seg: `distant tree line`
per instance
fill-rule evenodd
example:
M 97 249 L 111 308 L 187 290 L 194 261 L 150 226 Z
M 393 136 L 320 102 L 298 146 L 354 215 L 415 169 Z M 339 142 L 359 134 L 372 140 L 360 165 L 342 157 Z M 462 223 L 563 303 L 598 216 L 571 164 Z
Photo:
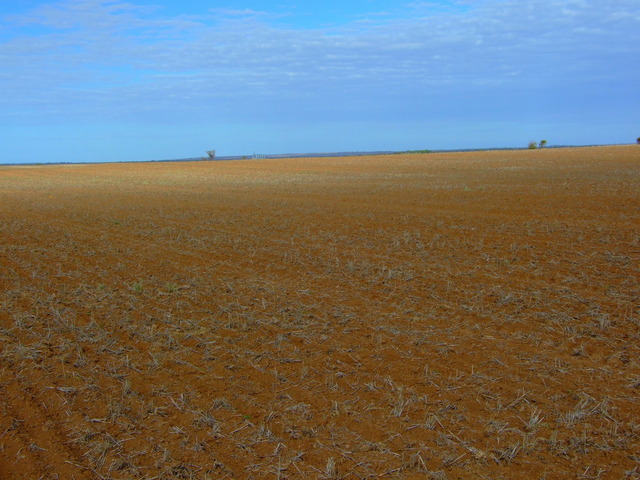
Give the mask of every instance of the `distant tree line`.
M 529 142 L 528 147 L 530 149 L 536 149 L 540 148 L 540 149 L 544 148 L 547 144 L 548 143 L 547 140 L 540 140 L 540 142 L 533 141 Z

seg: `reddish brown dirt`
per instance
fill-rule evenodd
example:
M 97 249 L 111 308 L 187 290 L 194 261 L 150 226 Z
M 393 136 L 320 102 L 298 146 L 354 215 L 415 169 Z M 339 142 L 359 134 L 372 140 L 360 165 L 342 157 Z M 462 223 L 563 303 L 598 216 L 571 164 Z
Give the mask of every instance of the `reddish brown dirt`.
M 640 478 L 640 147 L 617 147 L 260 161 L 13 167 L 0 168 L 0 479 L 404 478 L 409 479 Z

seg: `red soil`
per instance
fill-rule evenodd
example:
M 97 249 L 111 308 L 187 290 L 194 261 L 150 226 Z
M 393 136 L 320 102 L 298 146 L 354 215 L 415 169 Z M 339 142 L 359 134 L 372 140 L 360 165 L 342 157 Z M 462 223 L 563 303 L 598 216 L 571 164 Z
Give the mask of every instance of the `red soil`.
M 639 146 L 259 161 L 0 167 L 0 479 L 177 478 L 492 478 L 640 478 L 640 147 Z

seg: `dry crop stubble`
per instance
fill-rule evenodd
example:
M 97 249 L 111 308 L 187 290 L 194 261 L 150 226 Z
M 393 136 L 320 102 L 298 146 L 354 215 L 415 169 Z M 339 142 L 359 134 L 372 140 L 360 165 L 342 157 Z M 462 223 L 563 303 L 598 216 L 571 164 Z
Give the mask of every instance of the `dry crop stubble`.
M 1 255 L 0 368 L 0 477 L 15 478 L 221 478 L 453 478 L 463 477 L 510 478 L 635 478 L 639 471 L 638 377 L 640 226 L 640 149 L 626 147 L 317 159 L 0 168 Z

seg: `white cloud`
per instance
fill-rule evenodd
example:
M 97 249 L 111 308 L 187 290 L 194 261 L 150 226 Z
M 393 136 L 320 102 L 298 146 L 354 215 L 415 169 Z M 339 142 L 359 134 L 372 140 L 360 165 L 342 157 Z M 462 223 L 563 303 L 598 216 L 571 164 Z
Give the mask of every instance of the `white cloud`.
M 602 1 L 562 1 L 556 0 L 453 2 L 451 9 L 432 2 L 413 2 L 402 16 L 389 12 L 372 22 L 358 22 L 332 29 L 286 29 L 272 22 L 274 15 L 251 10 L 214 10 L 198 18 L 191 16 L 166 17 L 158 10 L 129 3 L 98 0 L 71 0 L 46 5 L 20 16 L 12 16 L 0 42 L 0 63 L 7 66 L 0 75 L 0 88 L 6 93 L 0 103 L 5 114 L 38 110 L 119 116 L 149 111 L 210 113 L 212 106 L 227 113 L 248 106 L 274 104 L 276 111 L 293 98 L 308 108 L 326 109 L 326 102 L 361 105 L 384 94 L 409 105 L 433 90 L 454 92 L 488 85 L 524 88 L 543 85 L 562 86 L 595 78 L 599 81 L 623 76 L 640 80 L 640 69 L 635 61 L 640 46 L 640 21 L 635 0 Z
M 239 17 L 266 17 L 270 16 L 267 12 L 263 11 L 259 11 L 251 9 L 235 9 L 217 8 L 213 8 L 208 10 L 219 18 L 224 19 Z

